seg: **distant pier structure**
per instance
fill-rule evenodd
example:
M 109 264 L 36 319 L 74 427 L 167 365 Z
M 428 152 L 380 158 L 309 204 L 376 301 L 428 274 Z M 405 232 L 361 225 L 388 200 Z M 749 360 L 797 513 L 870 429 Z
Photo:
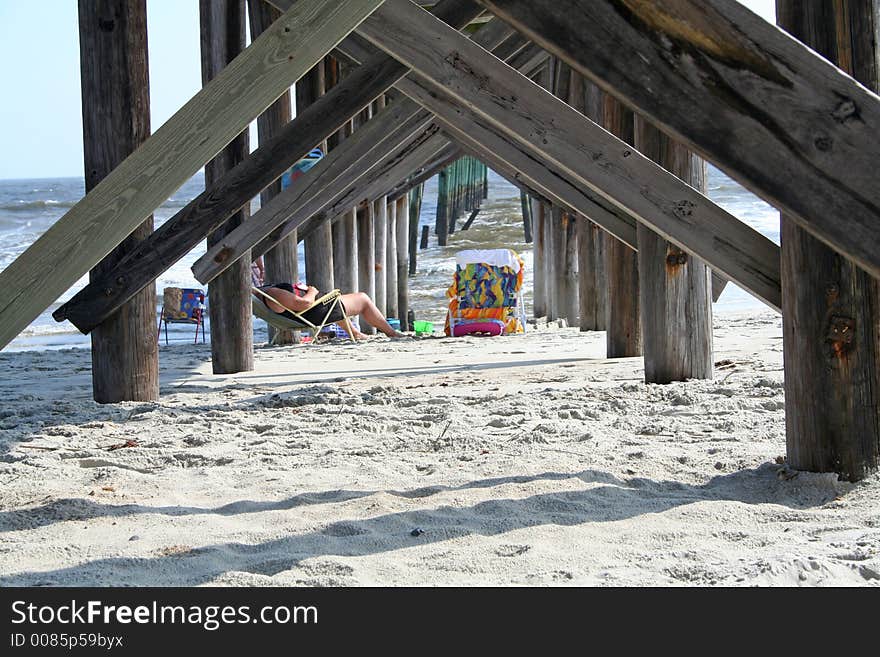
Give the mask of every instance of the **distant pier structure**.
M 488 167 L 521 189 L 525 240 L 534 243 L 534 315 L 608 333 L 608 357 L 642 356 L 649 384 L 713 377 L 711 301 L 732 281 L 783 315 L 787 451 L 792 468 L 835 472 L 854 482 L 877 470 L 880 457 L 880 176 L 879 32 L 880 0 L 777 0 L 780 31 L 734 0 L 267 0 L 200 0 L 203 88 L 155 133 L 150 134 L 146 0 L 79 0 L 86 196 L 0 274 L 0 346 L 5 346 L 87 272 L 90 283 L 53 315 L 92 335 L 94 397 L 99 403 L 158 398 L 155 280 L 207 237 L 209 251 L 191 266 L 197 279 L 210 287 L 214 371 L 235 372 L 253 368 L 249 264 L 263 254 L 272 277 L 296 278 L 296 243 L 305 241 L 308 277 L 319 287 L 354 287 L 374 294 L 384 312 L 406 318 L 409 276 L 416 275 L 423 182 L 441 175 L 435 235 L 442 246 L 463 216 L 468 230 L 486 197 Z M 705 197 L 705 161 L 709 161 L 781 211 L 781 248 Z M 206 190 L 155 231 L 151 214 L 201 167 L 206 167 Z M 318 145 L 327 155 L 286 190 L 278 182 L 284 171 Z M 249 153 L 246 128 L 257 119 L 259 146 Z M 259 195 L 262 209 L 248 217 L 249 202 Z M 253 42 L 245 48 L 246 16 Z

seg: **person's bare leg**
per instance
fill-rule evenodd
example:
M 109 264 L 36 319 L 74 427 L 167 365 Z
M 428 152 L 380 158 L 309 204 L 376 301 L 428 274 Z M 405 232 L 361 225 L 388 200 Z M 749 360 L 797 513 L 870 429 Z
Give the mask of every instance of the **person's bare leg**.
M 340 297 L 348 315 L 359 315 L 368 323 L 384 334 L 390 337 L 404 337 L 404 334 L 392 328 L 378 309 L 375 304 L 366 293 L 358 292 L 359 293 L 344 294 Z

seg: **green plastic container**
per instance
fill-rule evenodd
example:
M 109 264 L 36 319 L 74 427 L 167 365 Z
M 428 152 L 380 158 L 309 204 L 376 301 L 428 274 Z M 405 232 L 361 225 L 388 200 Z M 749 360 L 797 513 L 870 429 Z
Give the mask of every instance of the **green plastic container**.
M 430 321 L 418 320 L 413 323 L 413 329 L 417 336 L 433 333 L 433 325 Z

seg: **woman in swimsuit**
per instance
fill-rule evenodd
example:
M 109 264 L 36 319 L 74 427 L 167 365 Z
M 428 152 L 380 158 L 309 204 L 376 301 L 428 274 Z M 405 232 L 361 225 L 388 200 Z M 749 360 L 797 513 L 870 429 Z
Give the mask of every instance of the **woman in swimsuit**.
M 327 312 L 321 308 L 317 307 L 304 313 L 315 301 L 321 295 L 317 288 L 300 283 L 293 285 L 286 283 L 277 283 L 261 287 L 263 291 L 291 310 L 302 313 L 305 318 L 314 323 L 319 322 Z M 389 337 L 406 337 L 404 334 L 392 328 L 367 294 L 360 292 L 341 295 L 340 300 L 348 316 L 360 315 L 366 322 Z M 262 300 L 270 310 L 284 316 L 292 316 L 289 312 L 279 304 L 261 296 Z M 347 331 L 341 312 L 335 309 L 329 318 Z M 354 338 L 361 339 L 368 337 L 352 327 L 355 333 Z

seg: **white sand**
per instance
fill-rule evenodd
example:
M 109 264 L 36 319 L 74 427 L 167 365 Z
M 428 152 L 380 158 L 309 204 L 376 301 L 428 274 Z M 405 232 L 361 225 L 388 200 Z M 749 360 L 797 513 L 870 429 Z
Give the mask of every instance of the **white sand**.
M 642 384 L 641 359 L 604 360 L 604 335 L 557 329 L 504 338 L 431 339 L 257 349 L 256 372 L 227 376 L 211 375 L 209 347 L 180 345 L 161 348 L 162 401 L 101 406 L 91 402 L 88 350 L 0 354 L 0 585 L 880 585 L 880 477 L 854 485 L 838 483 L 835 476 L 792 472 L 775 461 L 785 453 L 780 320 L 771 313 L 716 321 L 716 361 L 733 361 L 717 368 L 715 380 L 659 386 Z M 108 451 L 107 446 L 135 440 L 138 446 Z

